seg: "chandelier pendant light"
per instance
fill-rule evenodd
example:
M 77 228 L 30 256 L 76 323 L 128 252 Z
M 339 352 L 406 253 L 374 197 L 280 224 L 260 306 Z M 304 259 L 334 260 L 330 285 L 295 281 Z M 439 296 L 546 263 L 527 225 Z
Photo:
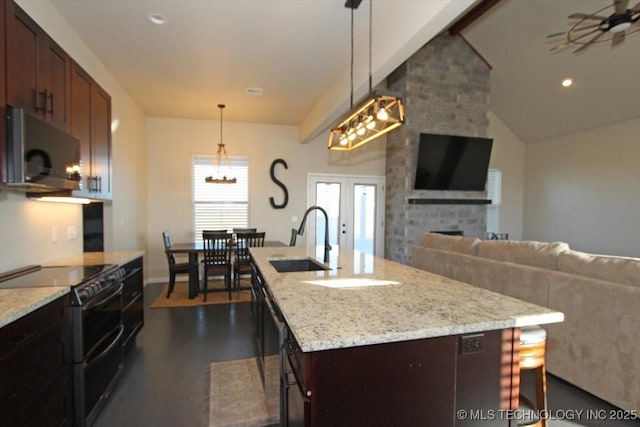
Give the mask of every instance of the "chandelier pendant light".
M 231 174 L 231 168 L 230 164 L 223 140 L 223 135 L 222 131 L 223 123 L 223 110 L 226 106 L 223 104 L 218 104 L 218 108 L 220 109 L 220 141 L 218 144 L 218 149 L 216 155 L 216 173 L 215 177 L 211 175 L 205 178 L 205 182 L 217 184 L 233 184 L 237 182 L 236 177 L 229 178 L 227 175 L 221 174 L 220 170 L 222 161 L 224 160 L 229 174 Z
M 328 146 L 330 150 L 350 151 L 387 133 L 401 126 L 404 122 L 404 108 L 401 97 L 390 92 L 372 91 L 372 0 L 369 1 L 369 94 L 354 108 L 353 102 L 353 54 L 354 46 L 353 23 L 354 10 L 358 7 L 360 1 L 347 0 L 344 6 L 351 9 L 351 76 L 350 109 L 330 131 Z

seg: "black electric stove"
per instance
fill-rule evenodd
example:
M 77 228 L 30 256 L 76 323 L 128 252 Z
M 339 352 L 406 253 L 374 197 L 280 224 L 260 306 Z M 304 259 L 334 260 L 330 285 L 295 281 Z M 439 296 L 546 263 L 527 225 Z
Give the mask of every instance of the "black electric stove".
M 105 291 L 109 288 L 118 285 L 119 281 L 124 275 L 123 269 L 111 264 L 101 264 L 103 265 L 79 266 L 62 266 L 50 267 L 32 266 L 11 271 L 0 275 L 0 289 L 48 287 L 71 288 L 72 305 L 82 305 Z
M 79 266 L 69 266 L 43 267 L 35 266 L 17 270 L 5 274 L 8 278 L 0 283 L 0 289 L 15 288 L 48 287 L 72 287 L 88 281 L 113 268 L 115 266 L 109 264 L 105 265 Z

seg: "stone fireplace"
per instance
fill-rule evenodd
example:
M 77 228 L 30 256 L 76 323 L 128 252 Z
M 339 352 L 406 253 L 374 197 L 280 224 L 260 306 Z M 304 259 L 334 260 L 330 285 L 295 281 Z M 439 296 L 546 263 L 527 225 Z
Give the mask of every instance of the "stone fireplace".
M 402 95 L 405 106 L 405 125 L 387 135 L 386 172 L 386 209 L 385 258 L 405 264 L 411 264 L 411 249 L 424 232 L 437 231 L 462 233 L 466 236 L 484 237 L 486 230 L 486 206 L 479 201 L 486 199 L 486 192 L 432 191 L 413 189 L 420 132 L 481 137 L 488 137 L 489 85 L 489 67 L 460 37 L 443 34 L 426 44 L 387 78 L 387 88 Z

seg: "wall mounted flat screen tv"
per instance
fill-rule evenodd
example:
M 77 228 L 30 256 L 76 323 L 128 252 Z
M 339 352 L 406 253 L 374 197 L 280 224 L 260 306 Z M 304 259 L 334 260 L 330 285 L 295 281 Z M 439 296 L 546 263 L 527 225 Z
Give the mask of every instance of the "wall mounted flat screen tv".
M 486 182 L 493 140 L 489 138 L 472 137 L 421 133 L 420 137 L 414 189 L 435 190 L 484 191 Z

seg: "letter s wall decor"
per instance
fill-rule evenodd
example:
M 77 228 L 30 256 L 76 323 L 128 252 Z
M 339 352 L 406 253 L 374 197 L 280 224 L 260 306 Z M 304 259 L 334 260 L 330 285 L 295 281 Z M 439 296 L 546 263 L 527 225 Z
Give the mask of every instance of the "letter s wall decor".
M 286 207 L 288 203 L 289 196 L 288 191 L 285 185 L 275 177 L 274 171 L 276 164 L 282 164 L 286 170 L 288 167 L 287 163 L 282 159 L 277 159 L 272 162 L 270 169 L 270 176 L 274 183 L 280 187 L 284 193 L 284 200 L 282 204 L 277 204 L 272 196 L 269 199 L 271 206 L 275 209 L 281 209 Z

